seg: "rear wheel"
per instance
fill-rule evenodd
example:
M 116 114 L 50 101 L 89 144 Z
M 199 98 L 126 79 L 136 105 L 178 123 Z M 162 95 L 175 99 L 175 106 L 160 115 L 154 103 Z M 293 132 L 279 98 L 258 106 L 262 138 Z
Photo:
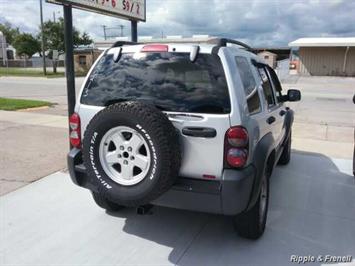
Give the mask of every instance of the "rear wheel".
M 285 165 L 289 163 L 291 156 L 291 136 L 292 136 L 291 132 L 290 132 L 289 136 L 284 146 L 283 152 L 282 153 L 279 159 L 278 164 L 283 165 Z
M 264 232 L 267 218 L 268 207 L 269 195 L 269 179 L 265 173 L 264 174 L 260 190 L 259 197 L 255 205 L 249 210 L 245 212 L 240 214 L 235 218 L 234 223 L 235 228 L 238 234 L 243 237 L 249 239 L 257 239 L 262 236 Z
M 120 210 L 125 207 L 124 206 L 114 203 L 110 201 L 98 193 L 94 192 L 92 192 L 92 195 L 95 202 L 98 206 L 108 211 L 116 211 Z

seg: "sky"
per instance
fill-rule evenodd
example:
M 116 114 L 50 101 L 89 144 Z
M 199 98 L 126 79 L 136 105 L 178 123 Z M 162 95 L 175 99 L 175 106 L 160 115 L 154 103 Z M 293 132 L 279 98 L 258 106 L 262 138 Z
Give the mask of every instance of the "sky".
M 180 35 L 188 37 L 194 34 L 204 34 L 239 39 L 255 47 L 281 47 L 298 38 L 305 37 L 355 37 L 355 0 L 211 0 L 147 0 L 147 22 L 138 24 L 138 35 L 143 36 L 150 36 L 159 37 L 169 35 Z M 39 0 L 0 0 L 0 23 L 8 22 L 25 32 L 38 33 L 40 20 L 39 9 Z M 86 32 L 95 40 L 103 39 L 103 25 L 116 28 L 107 31 L 108 35 L 120 35 L 119 25 L 124 25 L 124 35 L 128 36 L 130 32 L 130 25 L 128 21 L 116 18 L 79 10 L 73 10 L 73 16 L 74 26 L 82 32 Z M 53 12 L 57 18 L 63 15 L 63 7 L 47 3 L 43 0 L 45 20 L 53 20 Z

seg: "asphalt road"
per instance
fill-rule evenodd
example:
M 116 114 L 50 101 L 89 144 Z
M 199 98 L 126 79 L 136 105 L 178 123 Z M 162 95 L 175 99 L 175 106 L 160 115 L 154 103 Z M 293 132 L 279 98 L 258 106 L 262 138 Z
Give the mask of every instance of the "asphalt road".
M 33 112 L 46 113 L 60 115 L 67 115 L 67 105 L 66 82 L 66 78 L 41 78 L 19 77 L 0 77 L 0 97 L 16 98 L 23 99 L 32 99 L 49 101 L 50 102 L 58 104 L 52 108 L 35 111 Z M 76 83 L 76 91 L 79 92 L 84 78 L 80 77 L 75 79 Z
M 292 255 L 306 256 L 311 255 L 316 257 L 328 255 L 337 256 L 355 255 L 355 185 L 354 178 L 351 174 L 351 161 L 334 159 L 319 154 L 311 153 L 293 152 L 290 165 L 276 168 L 271 180 L 271 200 L 266 231 L 263 237 L 257 241 L 244 240 L 234 233 L 231 221 L 228 217 L 157 207 L 153 208 L 150 215 L 138 216 L 132 208 L 115 213 L 106 213 L 94 204 L 89 192 L 72 184 L 67 174 L 57 173 L 47 177 L 0 198 L 0 265 L 9 265 L 145 265 L 298 265 L 289 261 Z M 311 265 L 322 265 L 317 262 Z M 355 265 L 355 262 L 346 266 Z
M 344 127 L 354 127 L 355 123 L 355 119 L 354 104 L 352 100 L 355 93 L 355 78 L 327 77 L 299 77 L 291 83 L 287 83 L 287 79 L 283 85 L 283 88 L 286 94 L 287 89 L 297 89 L 301 90 L 302 96 L 302 101 L 288 104 L 296 111 L 296 121 L 299 123 L 303 123 L 324 125 Z

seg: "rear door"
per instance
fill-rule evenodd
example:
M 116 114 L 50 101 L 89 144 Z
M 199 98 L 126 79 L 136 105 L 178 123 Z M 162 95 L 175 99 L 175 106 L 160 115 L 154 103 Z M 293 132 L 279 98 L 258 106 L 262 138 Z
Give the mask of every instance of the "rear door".
M 80 102 L 80 112 L 93 116 L 98 108 L 102 108 L 116 102 L 132 100 L 142 101 L 154 105 L 166 114 L 170 120 L 180 133 L 180 140 L 182 147 L 182 162 L 180 175 L 185 177 L 200 178 L 218 178 L 222 176 L 224 153 L 224 136 L 230 125 L 231 102 L 223 66 L 220 57 L 214 54 L 200 53 L 194 63 L 190 59 L 190 53 L 162 52 L 155 52 L 141 53 L 124 53 L 118 62 L 113 61 L 113 55 L 109 53 L 102 58 L 83 90 Z M 86 125 L 91 118 L 84 121 Z
M 258 67 L 258 71 L 260 75 L 262 81 L 262 85 L 264 97 L 265 113 L 266 115 L 265 120 L 270 132 L 272 132 L 273 137 L 275 141 L 275 147 L 279 146 L 282 136 L 282 131 L 283 121 L 279 114 L 279 109 L 278 104 L 276 98 L 275 91 L 269 74 L 266 65 L 262 67 Z
M 286 128 L 284 126 L 286 111 L 284 103 L 278 99 L 282 96 L 281 93 L 282 89 L 281 84 L 276 73 L 275 72 L 271 67 L 267 66 L 267 69 L 272 85 L 276 103 L 278 110 L 277 109 L 278 122 L 279 134 L 278 143 L 280 146 L 285 137 L 286 132 Z
M 227 114 L 195 114 L 168 113 L 169 118 L 180 133 L 180 139 L 183 151 L 182 164 L 180 170 L 180 175 L 185 177 L 202 178 L 221 178 L 223 168 L 224 150 L 224 139 L 226 131 L 230 128 L 229 115 Z

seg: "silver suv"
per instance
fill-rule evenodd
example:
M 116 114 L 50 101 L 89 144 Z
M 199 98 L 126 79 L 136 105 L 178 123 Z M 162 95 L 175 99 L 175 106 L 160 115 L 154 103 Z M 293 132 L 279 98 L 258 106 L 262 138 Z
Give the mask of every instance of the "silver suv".
M 266 222 L 269 194 L 269 178 L 276 164 L 287 164 L 290 160 L 293 111 L 284 105 L 285 101 L 300 101 L 300 91 L 290 89 L 286 95 L 282 95 L 280 83 L 274 71 L 252 52 L 251 48 L 241 42 L 227 39 L 183 40 L 171 43 L 134 43 L 118 42 L 102 54 L 90 71 L 84 83 L 73 114 L 70 119 L 70 137 L 72 148 L 68 156 L 68 163 L 71 177 L 74 183 L 90 190 L 96 203 L 106 210 L 115 211 L 125 207 L 146 206 L 150 204 L 226 215 L 234 217 L 236 231 L 243 237 L 255 239 L 263 234 Z

